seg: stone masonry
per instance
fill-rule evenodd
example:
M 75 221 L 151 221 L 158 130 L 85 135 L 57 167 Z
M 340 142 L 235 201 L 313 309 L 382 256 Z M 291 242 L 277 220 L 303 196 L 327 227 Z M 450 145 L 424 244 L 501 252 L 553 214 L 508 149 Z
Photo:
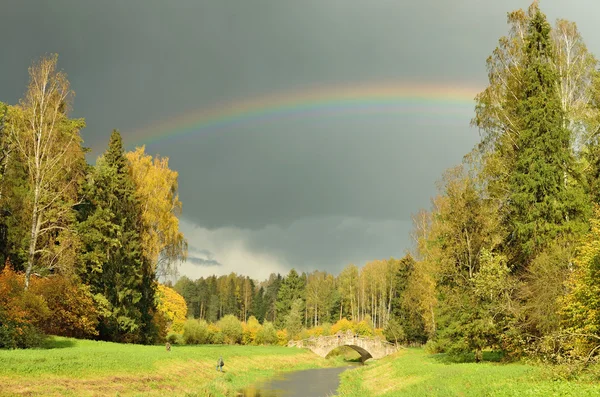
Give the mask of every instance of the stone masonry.
M 363 362 L 370 358 L 378 359 L 384 357 L 397 351 L 398 349 L 395 345 L 383 340 L 376 338 L 365 337 L 356 335 L 350 331 L 344 333 L 340 333 L 330 336 L 322 336 L 296 341 L 290 341 L 288 346 L 293 346 L 301 348 L 308 348 L 316 354 L 322 357 L 326 357 L 332 350 L 342 346 L 349 346 L 360 354 Z

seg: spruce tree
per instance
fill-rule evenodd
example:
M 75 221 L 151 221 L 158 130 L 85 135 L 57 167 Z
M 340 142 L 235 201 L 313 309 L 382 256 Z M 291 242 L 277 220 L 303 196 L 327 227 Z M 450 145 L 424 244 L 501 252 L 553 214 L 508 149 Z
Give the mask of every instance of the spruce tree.
M 294 303 L 297 299 L 301 299 L 303 307 L 304 303 L 303 299 L 305 295 L 305 281 L 298 274 L 295 269 L 291 269 L 287 277 L 283 278 L 281 285 L 277 293 L 276 310 L 277 308 L 277 322 L 276 326 L 280 328 L 284 327 L 286 321 L 286 317 L 290 311 Z M 303 316 L 303 308 L 302 306 L 300 313 L 302 318 Z M 303 317 L 300 321 L 303 322 Z
M 553 50 L 550 35 L 551 27 L 535 2 L 530 10 L 531 17 L 525 41 L 525 53 L 520 92 L 516 108 L 518 127 L 518 134 L 514 137 L 515 160 L 508 179 L 508 210 L 507 225 L 510 232 L 508 242 L 517 265 L 527 265 L 535 255 L 544 250 L 554 240 L 585 228 L 585 216 L 588 211 L 584 194 L 579 184 L 573 182 L 574 159 L 570 145 L 571 139 L 569 130 L 564 127 L 565 114 L 561 109 L 558 87 L 558 76 L 553 65 Z
M 113 131 L 107 151 L 99 159 L 89 176 L 85 194 L 88 200 L 80 209 L 80 233 L 85 244 L 81 276 L 84 282 L 90 285 L 102 310 L 102 316 L 99 328 L 101 339 L 146 343 L 152 341 L 153 333 L 152 316 L 155 309 L 154 297 L 155 283 L 150 263 L 142 254 L 140 205 L 135 195 L 135 187 L 130 176 L 119 131 Z

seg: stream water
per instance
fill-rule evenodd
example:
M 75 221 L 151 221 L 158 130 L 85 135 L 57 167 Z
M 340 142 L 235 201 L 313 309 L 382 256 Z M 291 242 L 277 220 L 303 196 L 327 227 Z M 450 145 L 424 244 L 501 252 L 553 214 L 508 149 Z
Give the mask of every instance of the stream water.
M 277 377 L 265 382 L 254 385 L 239 391 L 239 396 L 250 397 L 317 397 L 334 396 L 340 383 L 339 374 L 355 366 L 346 366 L 342 367 L 312 369 L 281 374 Z

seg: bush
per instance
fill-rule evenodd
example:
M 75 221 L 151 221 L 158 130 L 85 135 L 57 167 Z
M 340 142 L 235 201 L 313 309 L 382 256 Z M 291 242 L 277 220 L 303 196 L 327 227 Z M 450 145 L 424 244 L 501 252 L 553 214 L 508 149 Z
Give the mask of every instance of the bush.
M 210 343 L 215 344 L 223 344 L 224 342 L 224 335 L 223 333 L 218 326 L 214 324 L 210 324 L 208 327 L 209 333 L 209 339 Z
M 271 322 L 265 321 L 261 329 L 257 333 L 256 339 L 256 343 L 260 345 L 272 345 L 277 343 L 278 341 L 277 333 L 274 326 Z
M 257 319 L 253 316 L 251 316 L 246 323 L 242 324 L 243 328 L 242 343 L 246 345 L 256 345 L 256 337 L 258 332 L 261 328 L 261 326 Z
M 277 341 L 278 345 L 282 346 L 286 346 L 290 339 L 287 330 L 280 330 L 276 332 L 277 337 Z
M 353 323 L 347 319 L 343 318 L 334 324 L 331 328 L 331 333 L 335 335 L 339 332 L 343 332 L 344 333 L 349 330 L 353 330 Z
M 306 332 L 308 335 L 308 337 L 318 337 L 324 335 L 324 330 L 322 326 L 318 326 L 307 330 Z
M 231 315 L 226 315 L 217 322 L 217 326 L 223 334 L 224 342 L 228 344 L 237 344 L 241 342 L 242 338 L 243 330 L 242 323 L 235 316 Z
M 208 325 L 205 320 L 197 320 L 190 318 L 184 323 L 183 330 L 183 341 L 187 344 L 204 344 L 209 343 L 209 329 Z
M 91 293 L 88 286 L 80 284 L 63 276 L 54 275 L 49 277 L 32 279 L 30 289 L 32 293 L 44 298 L 51 315 L 44 321 L 40 323 L 41 330 L 47 334 L 78 338 L 87 338 L 98 335 L 97 327 L 98 323 L 98 313 Z
M 299 339 L 301 340 L 310 338 L 311 335 L 309 330 L 303 328 L 299 335 Z
M 168 342 L 173 345 L 181 345 L 185 344 L 183 335 L 182 335 L 178 333 L 171 333 L 167 335 L 166 340 Z
M 403 343 L 406 339 L 406 335 L 404 329 L 401 325 L 396 319 L 392 318 L 388 322 L 383 332 L 384 335 L 389 342 L 394 343 Z
M 365 336 L 373 336 L 374 334 L 374 330 L 370 321 L 368 318 L 361 321 L 355 325 L 354 330 L 358 335 Z
M 44 341 L 44 337 L 39 329 L 39 325 L 47 319 L 50 313 L 46 303 L 44 299 L 35 295 L 29 291 L 24 291 L 24 276 L 13 271 L 9 262 L 0 274 L 0 348 L 23 348 L 39 346 Z

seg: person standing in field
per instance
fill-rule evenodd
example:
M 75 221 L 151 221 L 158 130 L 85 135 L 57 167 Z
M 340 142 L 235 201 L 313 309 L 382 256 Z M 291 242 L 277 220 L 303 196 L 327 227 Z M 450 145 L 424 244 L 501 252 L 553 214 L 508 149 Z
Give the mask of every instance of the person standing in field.
M 219 357 L 218 362 L 217 360 L 217 365 L 216 369 L 222 372 L 222 367 L 224 366 L 224 362 L 222 358 L 223 357 Z

